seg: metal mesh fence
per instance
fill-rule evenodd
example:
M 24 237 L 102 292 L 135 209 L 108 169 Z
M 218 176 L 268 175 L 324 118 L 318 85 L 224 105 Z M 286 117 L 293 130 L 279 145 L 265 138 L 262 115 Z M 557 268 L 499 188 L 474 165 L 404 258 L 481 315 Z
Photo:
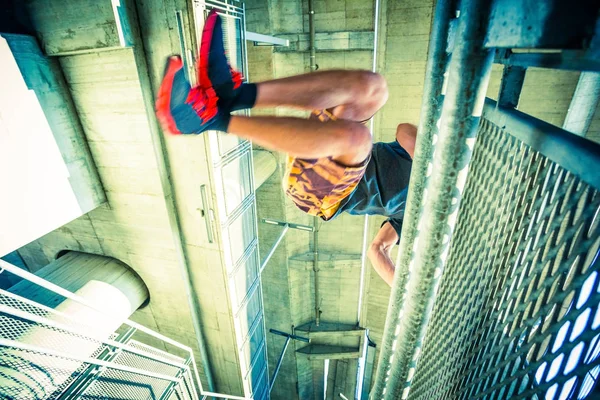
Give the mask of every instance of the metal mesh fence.
M 409 399 L 576 399 L 591 398 L 600 370 L 600 306 L 599 219 L 600 194 L 568 171 L 548 159 L 488 120 L 483 118 L 453 241 L 418 366 L 410 372 L 414 377 Z

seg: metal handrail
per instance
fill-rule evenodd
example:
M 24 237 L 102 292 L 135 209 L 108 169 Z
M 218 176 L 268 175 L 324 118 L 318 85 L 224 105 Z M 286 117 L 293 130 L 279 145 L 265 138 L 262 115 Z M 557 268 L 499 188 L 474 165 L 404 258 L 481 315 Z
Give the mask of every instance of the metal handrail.
M 136 374 L 168 381 L 179 382 L 179 379 L 163 374 L 159 374 L 144 370 L 101 360 L 87 357 L 80 357 L 67 353 L 24 343 L 18 341 L 5 339 L 0 338 L 0 346 L 12 348 L 60 358 L 84 363 L 92 365 L 99 366 Z
M 133 348 L 125 344 L 109 339 L 102 339 L 91 336 L 90 332 L 74 328 L 62 323 L 43 318 L 30 313 L 19 310 L 0 304 L 0 313 L 4 313 L 13 315 L 23 320 L 34 322 L 38 324 L 43 325 L 71 333 L 88 338 L 99 344 L 97 345 L 103 344 L 110 347 L 117 348 L 123 351 L 130 353 L 182 369 L 188 369 L 187 365 L 169 360 L 144 351 Z
M 600 144 L 569 132 L 517 110 L 500 106 L 493 100 L 488 98 L 485 103 L 483 117 L 498 126 L 517 139 L 577 176 L 594 188 L 600 190 L 600 175 L 595 168 L 589 167 L 600 165 Z
M 390 399 L 407 398 L 433 306 L 440 278 L 443 272 L 472 153 L 470 147 L 474 142 L 493 60 L 492 53 L 483 49 L 489 3 L 484 0 L 462 0 L 454 47 L 448 67 L 448 85 L 440 116 L 437 142 L 431 158 L 420 154 L 418 148 L 415 161 L 420 173 L 424 166 L 426 171 L 417 182 L 413 181 L 415 169 L 411 178 L 405 227 L 409 224 L 415 246 L 407 246 L 407 239 L 403 231 L 397 266 L 386 321 L 382 351 L 380 355 L 376 385 L 372 395 L 373 399 Z M 415 199 L 415 193 L 410 193 L 416 185 L 423 185 L 427 190 L 422 198 Z M 442 1 L 438 2 L 435 18 L 440 26 L 439 18 L 447 18 L 447 14 L 438 16 Z M 424 104 L 434 103 L 438 98 L 424 98 Z M 427 81 L 440 78 L 433 77 L 429 68 Z M 417 139 L 417 146 L 428 147 Z M 432 152 L 430 147 L 422 149 L 428 153 Z M 439 36 L 441 29 L 433 29 Z
M 442 92 L 447 61 L 448 57 L 447 52 L 448 35 L 450 30 L 450 20 L 455 9 L 456 1 L 437 1 L 435 7 L 430 38 L 426 70 L 429 71 L 424 82 L 423 99 L 416 143 L 404 220 L 395 271 L 385 323 L 383 336 L 379 351 L 379 358 L 370 395 L 372 399 L 379 399 L 383 395 L 387 383 L 386 378 L 390 368 L 394 350 L 393 346 L 401 310 L 403 304 L 406 284 L 409 277 L 408 265 L 412 256 L 412 251 L 417 234 L 418 221 L 421 211 L 421 202 L 425 189 L 427 173 L 433 154 L 433 139 L 438 130 L 436 124 L 439 119 L 443 102 Z

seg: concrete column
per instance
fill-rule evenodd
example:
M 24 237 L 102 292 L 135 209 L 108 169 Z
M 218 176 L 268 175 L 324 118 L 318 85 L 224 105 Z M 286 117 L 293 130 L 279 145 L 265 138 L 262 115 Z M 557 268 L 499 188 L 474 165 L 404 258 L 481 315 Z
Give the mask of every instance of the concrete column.
M 2 224 L 0 231 L 0 256 L 11 252 L 87 213 L 106 202 L 105 193 L 93 159 L 68 87 L 58 61 L 43 54 L 34 37 L 0 33 L 0 88 L 0 180 L 10 195 L 3 196 L 0 217 Z
M 36 275 L 74 293 L 105 313 L 100 312 L 76 301 L 64 297 L 25 280 L 10 288 L 9 292 L 55 310 L 56 313 L 39 308 L 23 310 L 45 320 L 35 322 L 25 318 L 6 317 L 2 323 L 3 337 L 16 341 L 24 345 L 33 346 L 82 358 L 93 357 L 95 352 L 102 347 L 102 341 L 108 339 L 132 313 L 147 301 L 149 296 L 147 288 L 139 276 L 123 263 L 113 258 L 76 252 L 70 252 L 40 270 Z M 3 360 L 13 360 L 0 365 L 0 397 L 37 398 L 46 398 L 59 389 L 64 389 L 63 385 L 73 373 L 86 365 L 80 361 L 32 352 L 27 352 L 4 346 L 0 351 Z
M 325 397 L 325 366 L 329 363 L 325 360 L 320 359 L 311 361 L 312 367 L 313 392 L 315 400 L 323 400 Z

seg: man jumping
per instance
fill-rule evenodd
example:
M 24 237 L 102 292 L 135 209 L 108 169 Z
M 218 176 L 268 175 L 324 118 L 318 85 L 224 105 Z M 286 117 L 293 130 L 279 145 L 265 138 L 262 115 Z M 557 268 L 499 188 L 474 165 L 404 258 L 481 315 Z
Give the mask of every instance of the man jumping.
M 388 96 L 387 85 L 382 75 L 362 70 L 335 70 L 318 72 L 258 83 L 242 83 L 242 76 L 230 67 L 224 46 L 221 18 L 214 10 L 208 16 L 203 31 L 198 68 L 198 86 L 191 88 L 185 77 L 182 60 L 177 56 L 169 59 L 157 101 L 157 116 L 164 130 L 173 134 L 198 134 L 210 130 L 217 130 L 241 137 L 269 149 L 286 153 L 290 156 L 283 184 L 285 192 L 302 211 L 327 221 L 344 212 L 356 215 L 374 214 L 388 217 L 370 247 L 368 255 L 379 275 L 391 286 L 395 269 L 390 254 L 400 235 L 416 135 L 416 126 L 409 124 L 398 124 L 395 142 L 373 144 L 369 130 L 364 124 L 384 105 Z M 259 107 L 287 107 L 313 111 L 309 119 L 286 117 L 251 117 L 231 115 L 232 111 Z

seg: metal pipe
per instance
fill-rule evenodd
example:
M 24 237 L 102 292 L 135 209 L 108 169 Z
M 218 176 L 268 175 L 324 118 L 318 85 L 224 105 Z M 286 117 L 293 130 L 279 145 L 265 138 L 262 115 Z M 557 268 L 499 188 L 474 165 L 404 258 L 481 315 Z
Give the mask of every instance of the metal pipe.
M 313 221 L 314 230 L 313 231 L 313 253 L 314 257 L 313 262 L 314 288 L 315 314 L 315 321 L 317 327 L 320 323 L 319 290 L 318 279 L 318 228 L 319 218 L 314 216 Z M 309 33 L 309 48 L 310 52 L 309 61 L 311 73 L 317 70 L 316 59 L 314 13 L 315 15 L 313 0 L 308 0 Z
M 427 192 L 422 201 L 423 212 L 418 220 L 419 231 L 416 236 L 413 257 L 407 265 L 412 277 L 408 280 L 400 318 L 396 330 L 397 334 L 389 338 L 397 340 L 393 357 L 394 362 L 389 371 L 385 399 L 407 398 L 417 364 L 449 248 L 467 175 L 478 126 L 480 120 L 493 59 L 493 53 L 483 47 L 489 13 L 489 2 L 485 0 L 462 0 L 459 21 L 455 43 L 448 69 L 448 83 L 440 120 L 438 138 L 433 158 L 429 164 L 430 172 L 428 177 Z
M 313 219 L 314 224 L 313 239 L 313 267 L 314 281 L 314 285 L 315 317 L 315 321 L 317 327 L 320 323 L 320 316 L 319 293 L 318 268 L 319 259 L 318 254 L 318 228 L 319 218 L 315 216 Z
M 247 31 L 245 33 L 245 40 L 248 41 L 254 42 L 254 44 L 260 43 L 268 45 L 277 46 L 289 47 L 289 40 L 280 38 L 274 36 L 261 34 L 253 32 Z
M 284 346 L 280 355 L 273 375 L 270 381 L 269 388 L 269 394 L 272 390 L 277 376 L 282 364 L 283 358 L 287 349 L 290 340 L 292 339 L 308 343 L 309 343 L 311 339 L 303 337 L 294 335 L 293 333 L 291 334 L 273 329 L 269 329 L 269 332 L 277 335 L 286 337 L 286 340 Z
M 578 83 L 571 102 L 562 128 L 583 137 L 585 137 L 590 126 L 597 107 L 600 100 L 600 73 L 596 72 L 582 72 L 579 78 Z
M 273 329 L 269 329 L 269 332 L 279 336 L 290 337 L 295 340 L 301 341 L 306 343 L 310 343 L 310 339 L 300 336 L 295 335 L 294 333 L 291 334 Z M 292 326 L 292 333 L 296 329 Z
M 304 231 L 313 232 L 314 230 L 314 226 L 305 225 L 297 224 L 289 222 L 279 221 L 265 218 L 261 220 L 261 222 L 268 224 L 280 226 L 287 226 L 291 229 L 303 230 Z
M 269 393 L 271 392 L 274 386 L 275 380 L 278 374 L 282 364 L 283 358 L 286 352 L 289 343 L 291 339 L 289 335 L 286 339 L 284 346 L 281 352 L 274 372 L 272 377 L 270 381 L 269 389 Z
M 261 274 L 267 264 L 270 260 L 288 231 L 289 230 L 289 226 L 287 224 L 281 232 L 276 241 L 272 247 L 269 252 L 261 263 L 260 268 L 260 272 Z
M 423 97 L 416 143 L 403 227 L 398 254 L 399 259 L 396 266 L 390 297 L 382 341 L 371 398 L 378 399 L 382 397 L 385 384 L 386 374 L 389 370 L 400 312 L 403 302 L 406 283 L 408 279 L 408 268 L 417 231 L 417 225 L 421 210 L 421 201 L 424 192 L 428 167 L 433 154 L 433 138 L 437 131 L 436 123 L 439 118 L 443 101 L 442 92 L 445 71 L 448 57 L 446 51 L 450 24 L 455 8 L 455 1 L 437 1 L 431 31 L 427 64 L 426 68 L 429 72 L 424 83 Z
M 311 72 L 316 71 L 318 67 L 316 63 L 316 57 L 315 38 L 315 34 L 314 13 L 315 15 L 313 0 L 308 0 L 309 32 L 309 49 L 310 53 L 309 58 L 310 68 Z
M 368 329 L 366 329 L 362 338 L 362 347 L 361 356 L 358 360 L 358 365 L 356 377 L 356 381 L 355 394 L 354 399 L 358 400 L 362 398 L 363 387 L 367 361 L 368 345 Z
M 364 299 L 364 283 L 366 268 L 367 251 L 369 230 L 368 231 L 369 216 L 365 214 L 364 218 L 362 247 L 361 252 L 361 265 L 359 285 L 359 291 L 357 313 L 357 323 L 360 327 L 361 325 L 362 304 Z M 375 0 L 374 7 L 374 36 L 373 55 L 372 72 L 376 72 L 377 68 L 377 52 L 379 31 L 380 0 Z M 371 118 L 369 122 L 369 129 L 372 138 L 374 134 L 374 118 Z

